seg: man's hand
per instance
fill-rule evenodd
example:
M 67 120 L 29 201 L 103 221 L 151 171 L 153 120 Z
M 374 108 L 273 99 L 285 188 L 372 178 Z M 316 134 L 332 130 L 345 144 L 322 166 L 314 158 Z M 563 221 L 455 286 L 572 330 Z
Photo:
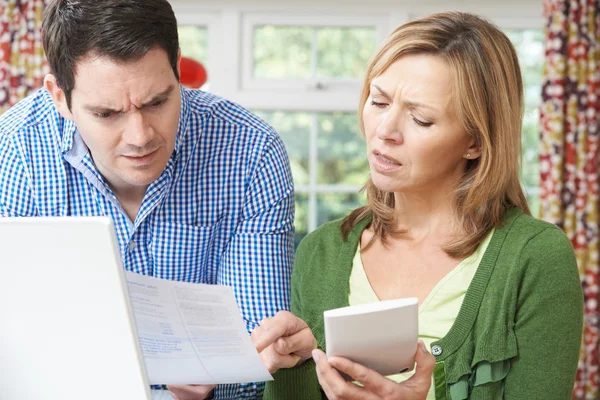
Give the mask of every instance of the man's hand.
M 287 311 L 280 311 L 273 317 L 262 320 L 260 324 L 251 334 L 251 338 L 265 366 L 271 374 L 275 373 L 279 368 L 290 368 L 301 364 L 311 357 L 312 350 L 316 348 L 316 340 L 309 327 L 304 321 Z
M 167 387 L 171 393 L 172 397 L 176 400 L 201 400 L 206 398 L 214 389 L 216 385 L 168 385 Z
M 332 357 L 328 359 L 325 353 L 317 349 L 313 351 L 313 357 L 316 363 L 316 370 L 319 381 L 329 400 L 378 400 L 382 399 L 391 400 L 425 400 L 431 384 L 433 370 L 436 362 L 434 357 L 427 351 L 424 344 L 420 340 L 415 358 L 417 364 L 415 374 L 407 380 L 401 383 L 397 383 L 364 366 L 341 357 Z M 344 379 L 337 370 L 344 372 L 354 380 L 362 384 L 362 387 Z

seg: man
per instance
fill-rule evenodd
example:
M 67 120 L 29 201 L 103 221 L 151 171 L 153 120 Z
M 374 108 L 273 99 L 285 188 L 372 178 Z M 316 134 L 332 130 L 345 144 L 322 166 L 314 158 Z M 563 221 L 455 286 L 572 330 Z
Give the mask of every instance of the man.
M 238 105 L 200 91 L 183 89 L 179 84 L 179 52 L 176 20 L 168 0 L 57 0 L 48 5 L 44 13 L 43 32 L 44 47 L 52 72 L 45 79 L 43 88 L 15 106 L 0 117 L 0 215 L 4 217 L 27 216 L 111 216 L 114 222 L 125 269 L 161 278 L 232 286 L 248 330 L 252 330 L 261 320 L 289 307 L 289 283 L 293 253 L 293 187 L 287 155 L 280 139 L 270 127 Z M 172 387 L 172 391 L 178 398 L 254 398 L 262 396 L 262 383 L 224 386 Z

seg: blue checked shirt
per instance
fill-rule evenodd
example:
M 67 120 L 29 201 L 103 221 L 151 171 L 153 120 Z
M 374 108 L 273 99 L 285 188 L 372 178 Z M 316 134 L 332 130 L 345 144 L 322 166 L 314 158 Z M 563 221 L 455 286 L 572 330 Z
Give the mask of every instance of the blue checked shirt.
M 41 89 L 19 103 L 0 117 L 0 215 L 5 217 L 24 216 L 110 216 L 114 222 L 123 263 L 126 270 L 156 277 L 181 281 L 227 285 L 232 287 L 248 331 L 256 327 L 262 318 L 273 316 L 278 310 L 289 309 L 290 276 L 293 258 L 293 231 L 294 209 L 293 186 L 288 158 L 281 140 L 269 126 L 240 106 L 207 93 L 182 88 L 181 114 L 174 152 L 162 174 L 149 186 L 136 219 L 132 223 L 95 165 L 73 122 L 60 117 L 46 89 Z M 240 399 L 261 398 L 263 383 L 218 386 L 214 398 Z

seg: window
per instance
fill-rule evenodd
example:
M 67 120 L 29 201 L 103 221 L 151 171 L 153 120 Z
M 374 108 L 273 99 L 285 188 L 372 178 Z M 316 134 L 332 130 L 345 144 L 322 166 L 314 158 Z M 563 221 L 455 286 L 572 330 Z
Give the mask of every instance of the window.
M 334 80 L 362 78 L 366 66 L 375 49 L 376 41 L 376 31 L 374 27 L 323 27 L 262 25 L 254 27 L 253 64 L 253 77 L 267 79 L 326 79 Z
M 178 26 L 179 44 L 181 52 L 181 56 L 187 57 L 199 62 L 207 69 L 209 59 L 208 58 L 208 29 L 206 26 L 188 25 Z M 208 91 L 210 87 L 210 75 L 207 74 L 209 80 L 200 89 Z
M 369 170 L 365 154 L 365 144 L 358 127 L 357 108 L 365 69 L 378 46 L 394 27 L 407 20 L 439 10 L 416 4 L 408 10 L 395 3 L 374 5 L 348 4 L 341 9 L 338 2 L 327 0 L 320 2 L 318 15 L 309 3 L 291 2 L 281 3 L 273 0 L 259 2 L 230 2 L 213 5 L 204 13 L 202 6 L 184 1 L 174 1 L 180 27 L 182 53 L 208 64 L 209 76 L 214 93 L 239 103 L 257 114 L 273 126 L 281 136 L 289 155 L 296 188 L 296 244 L 308 233 L 327 221 L 345 216 L 351 210 L 365 203 L 365 195 L 358 193 L 368 177 Z M 524 156 L 522 178 L 532 212 L 536 215 L 538 207 L 538 113 L 543 62 L 541 4 L 532 0 L 526 0 L 516 8 L 496 7 L 445 3 L 445 9 L 456 8 L 486 16 L 506 31 L 516 47 L 523 72 L 526 104 L 523 127 L 523 142 Z
M 181 56 L 187 57 L 201 63 L 207 71 L 207 81 L 200 89 L 210 91 L 211 87 L 211 83 L 214 79 L 217 66 L 221 62 L 216 55 L 219 44 L 216 40 L 219 36 L 218 28 L 220 15 L 214 11 L 204 10 L 196 5 L 181 3 L 175 0 L 173 6 L 178 23 L 179 44 L 181 52 Z
M 365 196 L 358 193 L 368 176 L 369 169 L 365 154 L 364 141 L 359 131 L 356 112 L 295 112 L 273 111 L 256 111 L 257 115 L 267 121 L 277 130 L 285 145 L 289 156 L 296 189 L 296 244 L 308 233 L 324 223 L 344 216 L 351 210 L 365 203 Z
M 342 91 L 355 92 L 359 86 L 366 67 L 377 46 L 387 33 L 379 18 L 375 16 L 344 16 L 340 14 L 326 18 L 318 16 L 302 16 L 249 14 L 244 17 L 243 70 L 242 89 L 256 91 L 274 90 L 279 91 L 287 90 L 309 96 L 316 93 Z
M 304 92 L 311 89 L 311 85 L 321 85 L 316 90 L 328 91 L 341 99 L 349 97 L 343 92 L 350 89 L 353 95 L 348 105 L 337 102 L 331 106 L 335 111 L 323 111 L 318 108 L 305 110 L 253 110 L 261 117 L 271 124 L 281 136 L 289 155 L 296 189 L 296 244 L 308 233 L 324 223 L 344 216 L 351 210 L 365 203 L 365 198 L 359 191 L 366 181 L 369 171 L 364 142 L 359 130 L 356 109 L 363 76 L 369 61 L 377 47 L 377 31 L 375 27 L 355 26 L 306 26 L 256 25 L 253 30 L 252 73 L 249 77 L 250 87 L 270 89 L 279 85 L 290 91 Z
M 179 36 L 179 42 L 182 56 L 189 57 L 206 65 L 208 62 L 208 31 L 207 27 L 203 26 L 185 25 L 187 26 L 179 26 L 178 30 Z
M 522 29 L 518 30 L 505 30 L 517 50 L 523 78 L 525 105 L 522 135 L 523 151 L 522 174 L 522 181 L 525 188 L 528 203 L 534 216 L 538 214 L 539 206 L 539 164 L 538 160 L 539 144 L 539 109 L 541 101 L 541 86 L 543 74 L 544 53 L 543 46 L 543 33 L 541 29 Z

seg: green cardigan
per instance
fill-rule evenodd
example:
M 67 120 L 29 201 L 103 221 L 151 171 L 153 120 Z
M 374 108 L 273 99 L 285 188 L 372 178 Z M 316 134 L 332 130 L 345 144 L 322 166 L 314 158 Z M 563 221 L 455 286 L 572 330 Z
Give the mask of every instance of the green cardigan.
M 583 295 L 572 245 L 562 231 L 554 225 L 537 220 L 516 208 L 506 213 L 502 225 L 496 229 L 466 294 L 455 322 L 446 336 L 432 345 L 437 361 L 434 373 L 436 399 L 527 399 L 570 399 L 578 361 L 583 327 Z M 343 241 L 340 230 L 341 220 L 326 224 L 305 238 L 297 250 L 292 279 L 292 298 L 291 311 L 309 324 L 317 340 L 319 348 L 325 351 L 323 311 L 348 305 L 349 279 L 353 260 L 362 232 L 369 225 L 370 217 L 358 223 L 350 233 L 347 241 Z M 316 375 L 314 362 L 310 359 L 300 367 L 279 370 L 265 389 L 265 399 L 300 400 L 325 399 Z

